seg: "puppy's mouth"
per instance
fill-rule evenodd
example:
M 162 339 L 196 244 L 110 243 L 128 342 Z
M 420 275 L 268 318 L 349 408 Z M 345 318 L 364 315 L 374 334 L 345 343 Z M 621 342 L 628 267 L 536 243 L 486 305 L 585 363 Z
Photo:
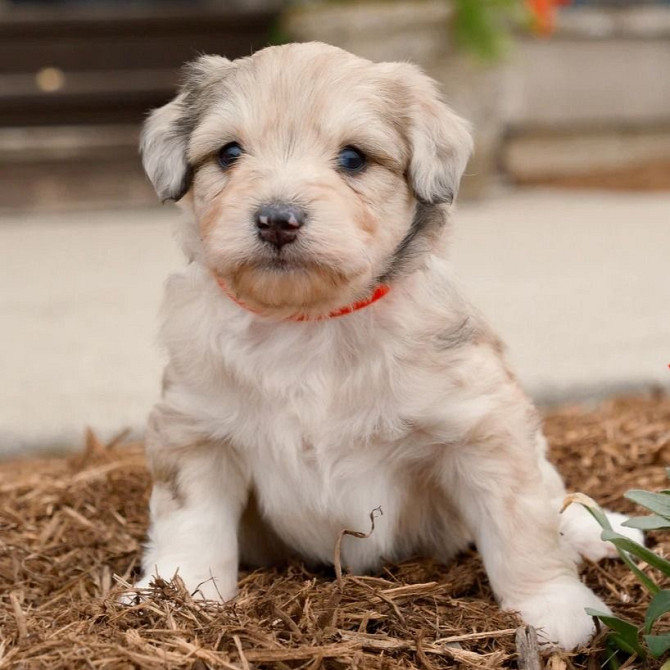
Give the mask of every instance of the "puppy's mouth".
M 238 268 L 262 272 L 274 273 L 289 280 L 292 273 L 303 275 L 314 273 L 338 276 L 342 280 L 346 279 L 345 274 L 338 264 L 327 258 L 321 257 L 307 246 L 297 242 L 278 249 L 269 247 L 265 245 L 255 249 L 252 255 L 248 256 L 239 264 Z
M 352 277 L 335 267 L 309 259 L 299 259 L 283 254 L 272 254 L 244 262 L 225 272 L 214 272 L 220 284 L 225 285 L 227 291 L 236 301 L 256 311 L 286 315 L 298 313 L 308 315 L 327 313 L 350 302 L 359 290 L 358 284 L 362 283 L 363 277 Z
M 285 273 L 293 271 L 305 271 L 309 269 L 309 264 L 304 261 L 301 261 L 294 258 L 288 258 L 278 252 L 274 255 L 270 257 L 259 259 L 254 265 L 258 270 L 273 271 L 281 273 Z
M 238 264 L 232 271 L 224 273 L 234 281 L 244 276 L 254 276 L 258 280 L 277 282 L 289 287 L 293 282 L 326 281 L 332 285 L 341 285 L 348 282 L 353 278 L 340 269 L 329 264 L 311 259 L 301 259 L 278 255 L 258 258 Z

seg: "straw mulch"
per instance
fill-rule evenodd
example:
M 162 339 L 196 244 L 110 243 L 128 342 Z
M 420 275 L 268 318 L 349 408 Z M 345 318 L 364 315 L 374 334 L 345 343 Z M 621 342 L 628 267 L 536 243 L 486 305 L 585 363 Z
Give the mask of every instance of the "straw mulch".
M 120 580 L 132 582 L 136 575 L 140 547 L 146 528 L 146 510 L 149 485 L 140 445 L 102 445 L 89 433 L 85 452 L 75 457 L 7 463 L 0 467 L 0 668 L 189 668 L 196 670 L 211 668 L 517 668 L 515 630 L 520 622 L 497 609 L 476 553 L 467 553 L 448 568 L 423 559 L 389 566 L 379 576 L 336 578 L 332 570 L 314 573 L 299 564 L 242 574 L 239 597 L 227 606 L 195 603 L 178 581 L 158 583 L 149 600 L 129 608 L 116 603 Z M 612 400 L 594 409 L 566 408 L 546 416 L 546 429 L 555 459 L 572 489 L 584 491 L 616 510 L 631 511 L 620 495 L 630 487 L 664 488 L 670 452 L 670 397 L 652 393 L 649 397 Z M 584 567 L 584 578 L 619 613 L 641 623 L 646 597 L 619 561 Z M 603 662 L 602 635 L 580 654 L 558 654 L 545 661 L 550 670 L 577 668 L 593 670 Z M 659 534 L 649 540 L 656 551 L 670 554 L 670 541 Z M 626 667 L 646 667 L 638 661 Z

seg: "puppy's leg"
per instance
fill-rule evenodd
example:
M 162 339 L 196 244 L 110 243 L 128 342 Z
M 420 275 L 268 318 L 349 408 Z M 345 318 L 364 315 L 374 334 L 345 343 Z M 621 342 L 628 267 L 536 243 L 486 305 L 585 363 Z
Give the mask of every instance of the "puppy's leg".
M 592 620 L 583 610 L 588 606 L 607 612 L 605 604 L 579 581 L 572 555 L 561 544 L 559 532 L 559 514 L 551 493 L 558 483 L 547 476 L 553 471 L 538 448 L 537 435 L 533 418 L 526 403 L 519 400 L 517 391 L 517 400 L 498 398 L 497 409 L 488 413 L 472 432 L 470 443 L 453 455 L 455 460 L 447 470 L 448 489 L 456 501 L 481 553 L 492 587 L 503 608 L 519 612 L 524 621 L 536 627 L 543 643 L 571 649 L 588 641 L 595 629 Z
M 237 528 L 248 493 L 248 483 L 233 449 L 225 443 L 197 441 L 188 429 L 188 422 L 181 416 L 160 406 L 152 413 L 147 436 L 147 450 L 154 481 L 150 504 L 151 521 L 148 546 L 142 562 L 145 575 L 137 586 L 146 587 L 156 573 L 167 580 L 177 572 L 191 592 L 204 599 L 227 600 L 235 595 L 238 569 L 238 551 Z

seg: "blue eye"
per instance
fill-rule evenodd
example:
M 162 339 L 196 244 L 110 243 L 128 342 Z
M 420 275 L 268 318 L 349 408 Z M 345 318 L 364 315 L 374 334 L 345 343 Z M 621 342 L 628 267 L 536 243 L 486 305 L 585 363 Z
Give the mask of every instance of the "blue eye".
M 365 166 L 367 161 L 365 155 L 360 151 L 354 147 L 350 146 L 346 146 L 339 152 L 337 160 L 339 168 L 347 172 L 353 173 L 360 172 Z
M 231 167 L 239 158 L 244 152 L 239 143 L 235 142 L 231 142 L 221 148 L 218 154 L 218 161 L 220 166 L 225 169 Z

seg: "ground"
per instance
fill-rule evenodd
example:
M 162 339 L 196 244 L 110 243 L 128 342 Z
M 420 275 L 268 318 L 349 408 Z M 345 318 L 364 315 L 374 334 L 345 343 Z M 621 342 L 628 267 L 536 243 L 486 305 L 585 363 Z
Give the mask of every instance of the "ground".
M 497 609 L 476 552 L 466 553 L 448 567 L 420 559 L 387 566 L 381 574 L 369 577 L 337 576 L 330 570 L 314 573 L 299 564 L 243 573 L 238 598 L 228 605 L 196 604 L 177 582 L 158 584 L 148 601 L 126 608 L 115 601 L 123 583 L 134 579 L 147 522 L 146 511 L 149 484 L 140 444 L 102 444 L 90 433 L 85 451 L 73 457 L 8 462 L 0 466 L 0 668 L 193 668 L 411 668 L 518 668 L 515 640 L 518 619 Z M 660 392 L 644 396 L 614 399 L 593 408 L 570 406 L 546 414 L 545 425 L 553 457 L 571 489 L 586 492 L 607 507 L 625 512 L 634 510 L 621 496 L 629 488 L 659 489 L 666 486 L 665 466 L 670 460 L 670 397 Z M 584 578 L 616 612 L 641 624 L 647 597 L 621 562 L 584 565 Z M 602 633 L 587 649 L 546 659 L 549 670 L 596 670 L 606 660 Z M 647 540 L 654 551 L 670 555 L 670 538 L 657 533 Z M 626 668 L 658 667 L 630 660 Z

